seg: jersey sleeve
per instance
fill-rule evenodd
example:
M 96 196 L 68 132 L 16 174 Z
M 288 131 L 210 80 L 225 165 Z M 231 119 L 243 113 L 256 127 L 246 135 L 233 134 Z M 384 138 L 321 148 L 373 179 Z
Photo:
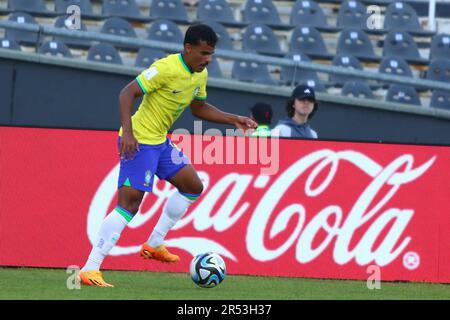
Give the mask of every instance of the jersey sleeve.
M 155 91 L 159 89 L 165 85 L 168 81 L 168 77 L 167 73 L 163 71 L 164 69 L 157 65 L 152 65 L 136 77 L 136 80 L 140 86 L 144 94 L 150 93 Z
M 207 82 L 207 71 L 205 71 L 206 75 L 203 77 L 199 87 L 199 89 L 194 98 L 194 100 L 206 100 L 207 96 L 206 88 Z

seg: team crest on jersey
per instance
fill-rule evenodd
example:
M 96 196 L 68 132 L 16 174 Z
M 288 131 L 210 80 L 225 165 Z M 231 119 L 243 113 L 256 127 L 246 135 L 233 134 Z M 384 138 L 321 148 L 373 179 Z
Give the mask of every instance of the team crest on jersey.
M 148 187 L 150 183 L 151 177 L 151 172 L 152 171 L 148 170 L 145 173 L 145 181 L 144 186 Z

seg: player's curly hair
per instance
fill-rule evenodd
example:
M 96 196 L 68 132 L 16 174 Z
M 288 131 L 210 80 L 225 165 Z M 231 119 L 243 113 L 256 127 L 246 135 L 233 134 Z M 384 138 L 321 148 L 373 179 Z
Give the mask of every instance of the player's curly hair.
M 209 26 L 205 24 L 197 24 L 189 27 L 185 33 L 184 44 L 199 45 L 200 41 L 204 41 L 210 46 L 214 48 L 218 40 L 218 37 L 214 30 Z
M 286 104 L 286 112 L 288 116 L 288 117 L 292 118 L 294 116 L 295 110 L 293 106 L 294 106 L 295 100 L 297 98 L 293 97 L 289 97 Z M 314 107 L 312 111 L 309 115 L 308 117 L 308 121 L 311 120 L 318 109 L 319 105 L 317 101 L 314 101 Z

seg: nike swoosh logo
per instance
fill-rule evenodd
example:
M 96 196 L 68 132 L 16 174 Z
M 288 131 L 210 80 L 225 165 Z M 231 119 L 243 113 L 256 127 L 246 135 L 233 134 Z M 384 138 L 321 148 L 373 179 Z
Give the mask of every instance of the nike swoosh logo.
M 182 91 L 173 90 L 172 93 L 175 94 L 182 92 Z

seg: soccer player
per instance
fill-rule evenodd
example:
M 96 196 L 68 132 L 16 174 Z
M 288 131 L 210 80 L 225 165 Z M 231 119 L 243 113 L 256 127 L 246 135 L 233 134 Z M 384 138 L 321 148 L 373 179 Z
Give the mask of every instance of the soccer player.
M 119 98 L 121 127 L 119 131 L 118 145 L 120 158 L 120 172 L 118 182 L 118 202 L 114 210 L 105 218 L 100 227 L 99 234 L 86 263 L 78 275 L 83 284 L 104 287 L 112 287 L 103 278 L 100 268 L 103 261 L 118 240 L 122 231 L 138 211 L 145 192 L 152 192 L 154 175 L 169 182 L 178 189 L 168 200 L 158 221 L 146 243 L 141 246 L 140 253 L 141 257 L 174 264 L 180 260 L 178 256 L 169 252 L 163 243 L 166 235 L 203 191 L 203 185 L 194 168 L 186 157 L 166 136 L 169 129 L 182 112 L 189 106 L 193 115 L 204 120 L 233 125 L 245 131 L 256 128 L 257 124 L 249 118 L 224 112 L 205 102 L 207 96 L 206 87 L 208 73 L 206 67 L 211 61 L 218 38 L 215 32 L 207 25 L 200 24 L 188 27 L 185 36 L 183 53 L 170 55 L 155 62 L 121 90 Z M 131 116 L 134 99 L 144 95 L 142 102 L 135 114 Z M 172 159 L 175 154 L 176 162 Z

